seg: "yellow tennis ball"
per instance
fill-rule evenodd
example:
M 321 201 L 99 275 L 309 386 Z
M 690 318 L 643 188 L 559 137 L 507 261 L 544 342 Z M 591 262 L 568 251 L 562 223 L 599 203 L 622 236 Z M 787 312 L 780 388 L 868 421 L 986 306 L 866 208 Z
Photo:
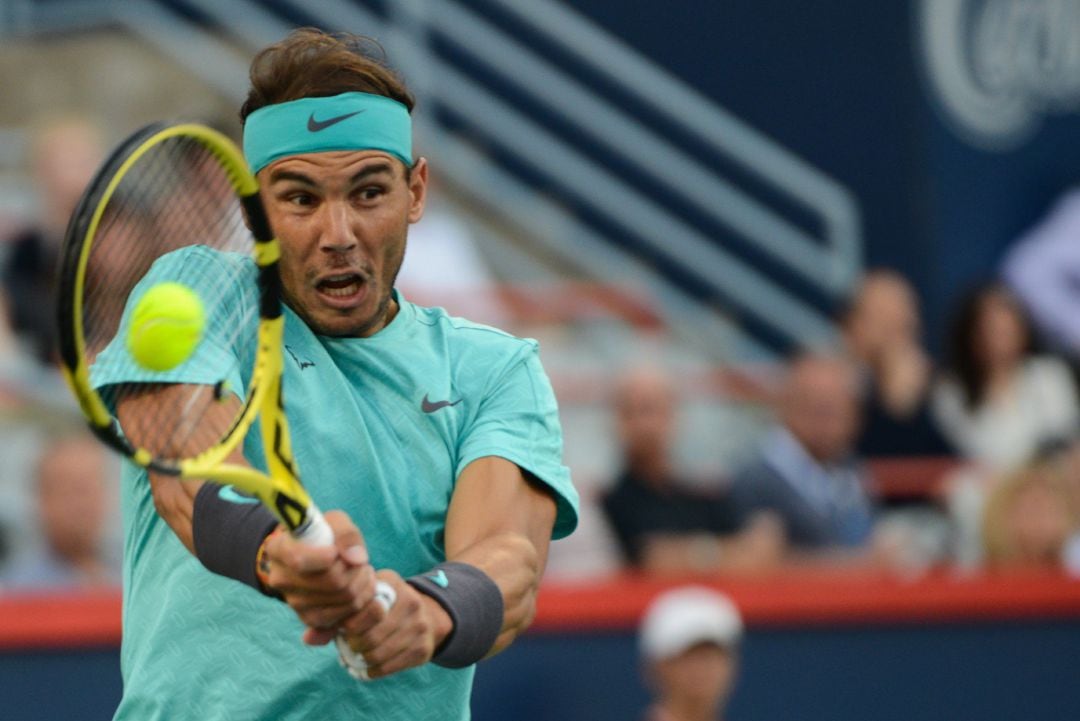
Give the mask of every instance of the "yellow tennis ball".
M 133 309 L 127 337 L 127 345 L 131 354 L 139 365 L 154 371 L 166 371 L 184 362 L 192 353 L 202 337 L 205 324 L 204 308 L 199 296 L 187 286 L 173 282 L 165 282 L 152 287 L 143 294 Z

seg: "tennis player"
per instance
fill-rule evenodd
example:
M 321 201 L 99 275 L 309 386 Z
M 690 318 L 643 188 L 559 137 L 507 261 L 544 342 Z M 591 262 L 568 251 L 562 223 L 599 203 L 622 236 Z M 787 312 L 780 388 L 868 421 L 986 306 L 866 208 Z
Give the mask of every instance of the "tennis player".
M 573 531 L 578 499 L 561 459 L 562 441 L 555 399 L 539 362 L 536 343 L 412 304 L 394 289 L 409 227 L 422 216 L 429 166 L 411 152 L 410 93 L 366 40 L 302 29 L 256 56 L 251 69 L 252 88 L 242 110 L 245 154 L 260 183 L 270 220 L 282 244 L 281 273 L 286 309 L 285 403 L 301 478 L 326 514 L 336 536 L 335 548 L 309 548 L 280 532 L 270 513 L 226 485 L 184 483 L 126 467 L 123 488 L 126 539 L 122 701 L 116 719 L 307 719 L 466 720 L 474 663 L 509 644 L 531 621 L 550 540 Z M 340 635 L 364 659 L 371 682 L 358 681 L 341 667 L 333 639 Z M 222 359 L 223 345 L 204 341 L 185 367 L 227 363 L 246 368 L 243 359 Z M 154 389 L 119 409 L 122 417 L 154 412 Z M 373 599 L 376 577 L 392 586 L 397 600 L 388 608 Z M 97 386 L 124 380 L 98 377 Z

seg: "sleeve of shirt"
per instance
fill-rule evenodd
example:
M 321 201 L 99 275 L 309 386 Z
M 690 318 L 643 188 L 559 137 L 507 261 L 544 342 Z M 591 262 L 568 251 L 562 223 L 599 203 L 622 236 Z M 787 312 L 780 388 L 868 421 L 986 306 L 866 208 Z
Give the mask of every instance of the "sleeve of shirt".
M 91 383 L 95 388 L 104 389 L 111 385 L 130 383 L 184 383 L 210 385 L 224 382 L 226 389 L 241 398 L 245 395 L 242 368 L 246 359 L 246 343 L 254 353 L 254 340 L 258 319 L 255 281 L 237 274 L 241 262 L 200 246 L 174 252 L 159 259 L 132 291 L 125 305 L 118 332 L 112 341 L 96 358 L 91 368 Z M 154 371 L 137 364 L 128 350 L 126 341 L 133 308 L 145 292 L 154 286 L 165 281 L 181 282 L 193 289 L 202 299 L 208 315 L 203 337 L 190 357 L 179 365 L 166 371 Z
M 557 515 L 552 537 L 558 539 L 570 534 L 577 525 L 579 504 L 578 494 L 572 484 L 569 469 L 562 464 L 563 442 L 557 404 L 550 382 L 542 368 L 535 345 L 525 356 L 512 364 L 489 388 L 473 422 L 463 435 L 459 445 L 458 462 L 455 475 L 459 475 L 468 464 L 482 457 L 495 456 L 509 460 L 550 488 L 557 501 Z

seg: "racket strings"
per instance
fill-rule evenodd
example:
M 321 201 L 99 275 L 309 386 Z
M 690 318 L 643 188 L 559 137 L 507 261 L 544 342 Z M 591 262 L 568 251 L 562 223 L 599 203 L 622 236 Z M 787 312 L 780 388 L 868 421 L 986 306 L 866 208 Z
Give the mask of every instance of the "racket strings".
M 215 383 L 239 376 L 239 369 L 249 367 L 257 344 L 258 302 L 237 302 L 238 288 L 254 289 L 251 258 L 253 242 L 233 186 L 218 160 L 197 140 L 181 137 L 162 141 L 138 158 L 121 178 L 103 211 L 90 248 L 84 284 L 82 323 L 88 361 L 92 364 L 101 353 L 110 362 L 132 362 L 126 352 L 126 329 L 133 305 L 150 286 L 167 281 L 181 282 L 197 292 L 205 310 L 206 328 L 192 364 L 199 363 L 203 346 L 221 350 L 210 363 L 223 366 L 210 368 Z M 136 413 L 119 413 L 123 431 L 133 442 L 168 460 L 191 456 L 217 444 L 234 421 L 246 389 L 216 387 L 204 380 L 205 368 L 199 384 L 122 383 L 107 389 L 114 406 L 140 410 Z

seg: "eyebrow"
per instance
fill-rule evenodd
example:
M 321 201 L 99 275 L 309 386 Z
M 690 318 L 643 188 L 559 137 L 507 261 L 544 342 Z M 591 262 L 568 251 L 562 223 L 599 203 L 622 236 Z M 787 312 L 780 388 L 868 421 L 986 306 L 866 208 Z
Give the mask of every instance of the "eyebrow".
M 288 170 L 279 169 L 271 172 L 270 179 L 270 185 L 283 181 L 293 181 L 311 187 L 317 187 L 318 183 L 310 177 L 300 172 Z M 349 180 L 349 185 L 354 185 L 371 176 L 383 173 L 393 175 L 392 165 L 381 162 L 369 165 L 354 174 Z

